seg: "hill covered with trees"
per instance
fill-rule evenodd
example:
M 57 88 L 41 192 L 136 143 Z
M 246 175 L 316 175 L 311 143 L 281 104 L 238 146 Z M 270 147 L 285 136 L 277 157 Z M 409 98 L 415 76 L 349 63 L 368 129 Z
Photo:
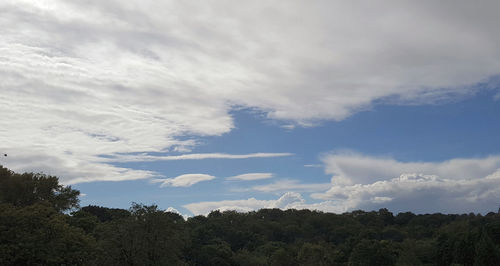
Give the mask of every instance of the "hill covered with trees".
M 500 265 L 500 214 L 491 212 L 485 215 L 477 214 L 414 214 L 410 212 L 394 214 L 385 209 L 367 212 L 361 210 L 340 214 L 326 213 L 308 210 L 292 210 L 267 209 L 246 213 L 214 211 L 207 216 L 198 216 L 185 219 L 180 215 L 158 209 L 155 205 L 149 206 L 133 203 L 129 210 L 93 206 L 79 207 L 78 202 L 79 191 L 60 185 L 56 177 L 32 173 L 18 174 L 0 166 L 0 265 L 235 265 Z

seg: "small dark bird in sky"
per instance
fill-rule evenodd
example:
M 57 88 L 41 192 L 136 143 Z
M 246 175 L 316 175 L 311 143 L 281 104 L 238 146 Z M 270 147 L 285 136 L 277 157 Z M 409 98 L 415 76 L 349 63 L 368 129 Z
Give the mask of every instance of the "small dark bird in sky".
M 4 154 L 5 157 L 7 157 L 7 154 Z

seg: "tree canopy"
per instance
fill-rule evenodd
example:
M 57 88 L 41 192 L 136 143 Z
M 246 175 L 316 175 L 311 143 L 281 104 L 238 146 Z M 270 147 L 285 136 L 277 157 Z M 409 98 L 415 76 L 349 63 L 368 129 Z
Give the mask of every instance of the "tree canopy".
M 491 212 L 486 215 L 474 214 L 414 214 L 406 211 L 395 215 L 388 210 L 368 211 L 359 210 L 340 214 L 326 213 L 308 210 L 293 210 L 266 209 L 244 213 L 232 211 L 215 211 L 206 216 L 191 217 L 186 220 L 180 215 L 160 210 L 155 204 L 150 206 L 133 203 L 129 210 L 96 206 L 78 207 L 78 191 L 59 184 L 56 177 L 30 173 L 18 174 L 0 166 L 0 265 L 267 265 L 490 265 L 500 265 L 500 214 Z

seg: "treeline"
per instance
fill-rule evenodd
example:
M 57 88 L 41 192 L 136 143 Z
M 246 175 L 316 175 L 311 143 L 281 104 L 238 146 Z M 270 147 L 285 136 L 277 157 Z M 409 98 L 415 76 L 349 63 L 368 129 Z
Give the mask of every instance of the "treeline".
M 341 214 L 324 213 L 316 211 L 267 209 L 246 213 L 214 211 L 207 216 L 197 216 L 185 220 L 180 215 L 160 210 L 155 206 L 147 206 L 133 203 L 129 210 L 92 206 L 78 207 L 78 191 L 59 185 L 56 177 L 30 173 L 18 174 L 0 166 L 0 265 L 335 265 L 500 265 L 500 217 L 499 213 L 454 215 L 436 214 L 417 215 L 409 212 L 394 215 L 386 209 L 368 212 L 357 211 Z

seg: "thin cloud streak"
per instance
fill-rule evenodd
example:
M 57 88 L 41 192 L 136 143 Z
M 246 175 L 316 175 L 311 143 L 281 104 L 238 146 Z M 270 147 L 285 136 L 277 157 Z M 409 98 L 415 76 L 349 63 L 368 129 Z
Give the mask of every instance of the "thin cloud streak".
M 258 180 L 269 179 L 273 177 L 273 174 L 271 173 L 246 173 L 248 174 L 243 174 L 226 178 L 226 180 L 241 181 L 251 181 Z
M 153 183 L 161 183 L 160 187 L 189 187 L 203 181 L 209 181 L 215 179 L 215 176 L 204 174 L 183 174 L 185 175 L 181 175 L 174 178 L 160 179 L 154 179 L 150 181 Z
M 324 166 L 320 164 L 319 164 L 305 164 L 304 167 L 309 168 L 320 168 Z
M 139 155 L 118 155 L 107 158 L 102 159 L 103 162 L 134 162 L 157 161 L 164 161 L 187 160 L 193 160 L 216 159 L 239 159 L 262 158 L 283 157 L 295 155 L 292 153 L 262 153 L 240 154 L 211 153 L 197 153 L 195 154 L 188 154 L 168 156 Z

